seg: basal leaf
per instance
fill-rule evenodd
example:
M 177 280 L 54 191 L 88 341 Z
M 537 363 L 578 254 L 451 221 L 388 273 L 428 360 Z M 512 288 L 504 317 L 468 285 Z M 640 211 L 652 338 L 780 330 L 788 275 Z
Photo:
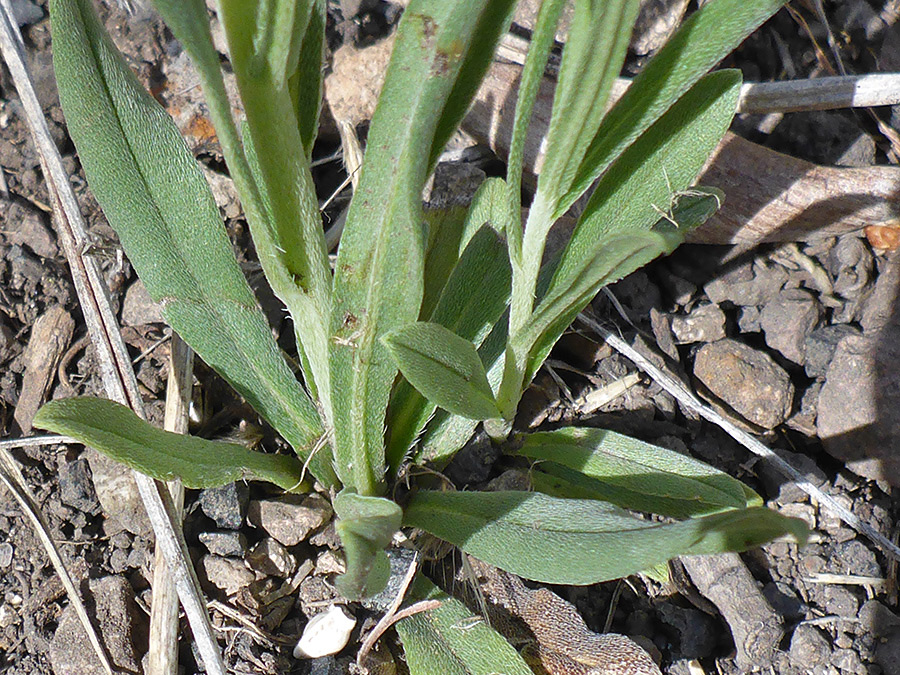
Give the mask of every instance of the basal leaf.
M 532 675 L 532 671 L 513 647 L 484 620 L 473 616 L 471 611 L 460 601 L 446 594 L 420 575 L 409 593 L 417 599 L 438 600 L 441 604 L 435 609 L 416 614 L 397 623 L 396 628 L 402 642 L 407 664 L 412 675 Z
M 282 434 L 301 456 L 305 456 L 322 432 L 316 410 L 286 365 L 237 263 L 209 188 L 172 120 L 142 88 L 105 33 L 89 0 L 57 0 L 50 6 L 54 30 L 54 65 L 67 125 L 95 195 L 153 299 L 162 303 L 165 318 L 204 360 L 212 364 Z M 313 461 L 313 469 L 322 482 L 333 485 L 335 478 L 327 453 Z M 184 16 L 198 18 L 196 2 Z
M 452 543 L 481 560 L 528 579 L 549 583 L 583 585 L 624 577 L 685 553 L 743 551 L 785 534 L 790 534 L 804 542 L 807 532 L 806 525 L 798 519 L 787 518 L 767 508 L 741 509 L 673 523 L 661 523 L 642 520 L 608 503 L 591 500 L 561 499 L 538 493 L 516 492 L 429 492 L 416 493 L 404 512 L 404 525 L 417 527 Z
M 480 348 L 485 339 L 500 319 L 508 302 L 511 272 L 505 244 L 494 228 L 485 224 L 471 237 L 444 287 L 430 320 L 441 325 Z M 435 404 L 424 397 L 406 381 L 402 381 L 395 387 L 388 414 L 388 431 L 387 458 L 392 470 L 396 470 L 413 443 L 435 411 Z M 489 349 L 486 353 L 490 359 Z
M 343 544 L 346 560 L 346 572 L 337 578 L 336 583 L 338 589 L 345 598 L 355 600 L 375 595 L 384 588 L 390 575 L 390 564 L 384 550 L 400 526 L 402 514 L 398 504 L 384 498 L 362 496 L 344 489 L 334 500 L 334 509 L 338 519 L 335 526 Z
M 109 400 L 93 398 L 72 398 L 49 402 L 40 409 L 34 419 L 36 426 L 71 437 L 142 473 L 159 480 L 179 479 L 189 488 L 217 487 L 239 480 L 263 480 L 271 482 L 288 491 L 298 491 L 307 487 L 301 481 L 302 463 L 295 457 L 257 452 L 235 443 L 208 440 L 157 429 L 140 418 L 129 408 Z
M 312 0 L 311 14 L 300 46 L 295 69 L 289 76 L 288 84 L 291 98 L 294 102 L 295 112 L 302 144 L 307 151 L 308 159 L 311 159 L 314 144 L 318 131 L 319 119 L 322 102 L 322 87 L 324 79 L 322 64 L 324 56 L 324 43 L 326 23 L 326 0 Z
M 498 417 L 499 413 L 482 363 L 474 344 L 436 323 L 417 322 L 395 330 L 383 338 L 404 377 L 427 398 L 443 409 L 473 419 L 484 420 Z
M 513 349 L 526 364 L 523 385 L 527 385 L 554 343 L 586 303 L 605 285 L 615 281 L 660 255 L 675 250 L 691 227 L 703 222 L 693 217 L 681 223 L 665 212 L 675 205 L 676 197 L 691 183 L 726 130 L 735 111 L 741 76 L 733 71 L 722 71 L 707 76 L 698 83 L 621 155 L 599 182 L 556 266 L 546 294 L 539 300 L 533 316 L 513 342 Z
M 688 19 L 668 42 L 646 65 L 626 93 L 606 116 L 596 133 L 564 197 L 557 203 L 554 217 L 562 215 L 633 141 L 671 107 L 686 91 L 783 5 L 785 0 L 715 0 L 706 3 Z
M 556 486 L 549 495 L 599 499 L 632 510 L 679 518 L 703 515 L 727 510 L 763 505 L 758 496 L 749 501 L 744 485 L 728 475 L 690 457 L 605 429 L 568 427 L 554 431 L 529 434 L 517 453 L 536 461 L 532 473 L 536 489 L 546 492 L 544 488 Z
M 350 207 L 335 267 L 331 354 L 335 444 L 338 468 L 346 485 L 354 486 L 360 494 L 375 494 L 383 490 L 385 414 L 396 369 L 380 337 L 418 318 L 423 292 L 424 234 L 421 192 L 432 164 L 428 153 L 421 150 L 434 147 L 438 128 L 467 58 L 467 53 L 489 3 L 485 0 L 414 0 L 403 14 L 378 106 L 372 121 L 359 185 Z

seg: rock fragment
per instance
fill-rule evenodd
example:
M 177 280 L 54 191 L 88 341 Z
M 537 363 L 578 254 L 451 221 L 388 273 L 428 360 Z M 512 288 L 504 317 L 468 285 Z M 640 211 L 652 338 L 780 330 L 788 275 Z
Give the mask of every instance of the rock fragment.
M 726 339 L 704 345 L 697 353 L 694 366 L 694 374 L 713 394 L 750 422 L 765 429 L 771 429 L 782 423 L 790 415 L 794 394 L 794 388 L 787 373 L 768 355 L 740 342 L 730 339 Z

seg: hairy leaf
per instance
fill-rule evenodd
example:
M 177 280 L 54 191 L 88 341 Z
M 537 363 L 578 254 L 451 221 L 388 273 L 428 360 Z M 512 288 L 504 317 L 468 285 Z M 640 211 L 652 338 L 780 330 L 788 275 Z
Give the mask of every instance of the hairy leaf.
M 444 111 L 458 80 L 482 17 L 490 3 L 485 0 L 414 0 L 404 12 L 376 112 L 372 120 L 360 182 L 350 207 L 335 270 L 331 352 L 335 450 L 343 482 L 365 495 L 383 491 L 385 414 L 396 369 L 380 337 L 418 318 L 423 292 L 424 234 L 421 192 L 432 163 L 424 149 L 433 146 Z
M 420 575 L 409 594 L 418 600 L 438 600 L 441 604 L 438 608 L 416 614 L 397 623 L 396 628 L 402 642 L 407 664 L 412 675 L 532 675 L 532 671 L 512 646 L 483 620 L 474 616 L 464 604 L 440 590 Z
M 554 498 L 540 493 L 514 492 L 429 492 L 416 493 L 404 513 L 404 525 L 417 527 L 454 544 L 477 558 L 528 579 L 549 583 L 583 585 L 624 577 L 679 555 L 747 550 L 784 534 L 791 534 L 802 542 L 808 530 L 802 520 L 785 517 L 767 508 L 741 509 L 673 523 L 661 523 L 642 520 L 615 506 L 601 501 Z
M 54 64 L 67 124 L 92 188 L 152 298 L 163 304 L 163 314 L 176 331 L 265 417 L 289 442 L 304 457 L 321 433 L 317 412 L 284 361 L 236 261 L 209 188 L 172 120 L 152 97 L 143 90 L 107 36 L 88 0 L 58 0 L 51 5 L 54 34 Z M 331 485 L 335 479 L 326 455 L 314 465 L 317 477 Z
M 384 588 L 390 575 L 390 565 L 384 549 L 400 526 L 402 516 L 400 507 L 392 501 L 383 498 L 362 496 L 344 489 L 334 500 L 334 507 L 338 520 L 335 526 L 344 547 L 347 571 L 336 579 L 338 589 L 344 597 L 353 600 L 369 597 L 378 593 Z
M 263 480 L 271 482 L 288 491 L 298 491 L 308 489 L 301 481 L 302 463 L 295 457 L 257 452 L 235 443 L 208 440 L 157 429 L 138 417 L 131 409 L 110 400 L 86 397 L 51 401 L 44 405 L 33 419 L 35 425 L 53 432 L 70 436 L 137 471 L 159 480 L 179 479 L 189 488 L 217 487 L 239 480 Z
M 446 283 L 430 320 L 441 325 L 480 348 L 485 339 L 501 317 L 508 302 L 511 272 L 505 244 L 494 229 L 484 224 L 470 239 Z M 424 397 L 406 381 L 401 381 L 395 389 L 389 410 L 387 458 L 392 470 L 396 470 L 400 462 L 435 411 L 435 404 Z
M 383 338 L 405 378 L 427 398 L 443 409 L 473 419 L 483 420 L 497 417 L 499 413 L 483 365 L 473 344 L 437 323 L 417 322 L 395 330 Z
M 785 0 L 714 0 L 706 3 L 684 22 L 679 30 L 642 70 L 626 93 L 606 116 L 596 133 L 564 197 L 557 203 L 554 216 L 562 215 L 569 207 L 637 137 L 657 120 L 695 83 L 783 5 Z
M 517 453 L 537 461 L 532 472 L 537 490 L 546 491 L 542 486 L 558 486 L 549 493 L 558 496 L 593 498 L 610 502 L 627 509 L 679 518 L 703 515 L 728 510 L 762 505 L 761 499 L 754 495 L 748 500 L 748 488 L 728 475 L 688 456 L 604 429 L 571 427 L 549 432 L 540 432 L 528 435 Z M 537 474 L 547 477 L 539 480 Z
M 705 77 L 625 151 L 599 182 L 557 264 L 548 289 L 539 302 L 530 323 L 512 342 L 516 352 L 527 359 L 523 385 L 527 385 L 555 342 L 577 314 L 601 287 L 617 280 L 663 253 L 669 253 L 681 243 L 689 230 L 703 222 L 692 216 L 680 221 L 675 218 L 676 198 L 693 180 L 726 130 L 734 113 L 740 86 L 740 75 L 734 71 L 721 71 Z M 669 217 L 664 210 L 672 206 L 673 215 Z M 686 209 L 688 201 L 680 205 Z

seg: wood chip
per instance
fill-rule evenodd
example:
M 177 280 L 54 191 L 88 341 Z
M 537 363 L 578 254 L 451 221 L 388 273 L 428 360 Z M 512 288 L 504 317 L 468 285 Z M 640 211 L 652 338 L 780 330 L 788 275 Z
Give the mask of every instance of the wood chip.
M 69 345 L 74 331 L 74 320 L 62 306 L 56 305 L 46 310 L 34 323 L 25 356 L 25 368 L 20 397 L 13 416 L 25 434 L 31 431 L 33 417 L 44 401 L 55 376 L 59 362 Z

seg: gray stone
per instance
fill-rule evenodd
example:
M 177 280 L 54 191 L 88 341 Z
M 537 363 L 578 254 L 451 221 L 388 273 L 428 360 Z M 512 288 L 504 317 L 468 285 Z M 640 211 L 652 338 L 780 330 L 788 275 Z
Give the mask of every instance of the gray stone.
M 285 546 L 294 546 L 305 540 L 312 532 L 328 522 L 332 514 L 331 505 L 317 493 L 304 496 L 288 495 L 279 500 L 269 500 L 251 501 L 248 512 L 248 519 L 251 524 L 262 529 Z
M 878 642 L 874 656 L 874 662 L 883 668 L 883 675 L 900 675 L 900 632 L 893 632 L 885 639 Z
M 822 665 L 828 662 L 831 657 L 831 648 L 829 639 L 816 627 L 806 624 L 801 624 L 795 630 L 791 639 L 789 655 L 791 661 L 796 667 L 807 668 Z
M 882 571 L 874 552 L 867 547 L 862 541 L 855 539 L 837 545 L 834 549 L 834 555 L 830 563 L 830 571 L 839 574 L 848 574 L 873 577 L 882 577 Z
M 200 507 L 205 515 L 214 521 L 219 528 L 237 530 L 241 528 L 247 511 L 249 498 L 249 487 L 244 483 L 239 481 L 216 488 L 212 488 L 201 491 L 199 498 Z
M 826 450 L 833 456 L 844 462 L 850 470 L 861 476 L 875 480 L 883 480 L 895 486 L 900 485 L 900 455 L 894 449 L 900 446 L 900 380 L 897 376 L 897 365 L 900 361 L 900 316 L 875 334 L 845 337 L 838 345 L 828 369 L 818 402 L 817 431 Z
M 135 326 L 152 323 L 164 323 L 165 321 L 159 305 L 153 301 L 142 281 L 138 279 L 127 288 L 122 304 L 121 317 L 123 325 L 130 326 Z
M 89 594 L 85 599 L 88 612 L 111 661 L 118 672 L 141 673 L 140 660 L 135 644 L 143 621 L 134 601 L 134 591 L 122 576 L 110 576 L 89 581 Z M 73 605 L 70 604 L 64 611 L 50 645 L 50 660 L 55 675 L 101 675 L 105 672 L 93 650 Z
M 838 344 L 846 337 L 860 334 L 858 330 L 846 324 L 838 324 L 817 328 L 807 337 L 805 343 L 805 357 L 804 367 L 807 375 L 812 378 L 824 377 Z
M 851 675 L 865 675 L 866 669 L 861 660 L 859 654 L 853 650 L 848 648 L 837 649 L 833 652 L 830 663 L 844 673 Z
M 671 329 L 677 344 L 690 344 L 700 342 L 712 342 L 725 337 L 725 326 L 726 318 L 724 313 L 716 304 L 702 304 L 692 309 L 688 315 L 673 315 L 671 321 Z
M 42 19 L 44 15 L 43 10 L 33 2 L 29 0 L 12 0 L 12 10 L 19 27 L 36 23 Z
M 232 530 L 201 532 L 198 536 L 199 540 L 204 544 L 209 552 L 215 555 L 229 557 L 240 557 L 244 554 L 247 544 L 246 538 L 242 533 Z
M 807 337 L 817 325 L 820 317 L 820 307 L 816 298 L 810 292 L 800 289 L 787 289 L 780 292 L 777 297 L 767 303 L 760 312 L 760 324 L 768 346 L 778 351 L 786 358 L 795 363 L 803 364 L 805 357 L 805 345 Z
M 6 569 L 11 565 L 14 553 L 14 547 L 8 542 L 0 543 L 0 569 Z
M 85 458 L 80 457 L 70 462 L 63 462 L 59 468 L 60 502 L 89 514 L 95 515 L 100 512 L 100 505 L 92 482 L 89 464 Z
M 7 239 L 10 244 L 26 246 L 37 255 L 43 258 L 53 259 L 57 257 L 59 252 L 55 236 L 45 222 L 43 214 L 35 208 L 27 208 L 20 203 L 11 202 L 5 220 L 12 226 L 12 230 L 7 234 Z
M 126 469 L 123 465 L 88 447 L 84 454 L 88 461 L 96 494 L 105 515 L 115 520 L 119 527 L 123 528 L 134 534 L 142 536 L 151 536 L 152 528 L 135 483 L 132 472 Z
M 898 296 L 900 296 L 900 256 L 895 255 L 884 263 L 881 267 L 872 292 L 865 301 L 861 314 L 860 323 L 866 333 L 873 333 L 882 329 L 892 320 L 896 321 L 895 315 L 898 311 L 896 307 Z
M 848 618 L 855 618 L 859 610 L 859 600 L 850 590 L 843 586 L 837 585 L 828 585 L 825 589 L 825 610 L 830 614 Z
M 213 555 L 205 555 L 201 560 L 201 566 L 206 578 L 211 584 L 225 592 L 229 596 L 235 594 L 255 580 L 255 574 L 247 568 L 241 560 Z
M 735 340 L 726 339 L 704 345 L 697 353 L 694 365 L 694 374 L 713 394 L 753 424 L 770 430 L 783 422 L 790 413 L 794 395 L 794 388 L 787 374 L 770 356 Z
M 290 576 L 296 568 L 297 562 L 293 555 L 280 543 L 271 537 L 267 537 L 258 543 L 252 548 L 247 557 L 247 563 L 250 568 L 259 573 L 268 576 L 276 576 L 286 578 Z
M 757 260 L 752 265 L 748 263 L 737 267 L 706 284 L 704 290 L 711 301 L 716 304 L 728 301 L 737 306 L 759 306 L 774 298 L 788 280 L 788 272 L 779 265 L 767 265 L 763 260 Z
M 755 333 L 761 331 L 760 318 L 760 311 L 758 307 L 754 306 L 748 306 L 739 308 L 738 315 L 738 328 L 741 333 Z
M 896 631 L 900 631 L 900 618 L 879 600 L 871 599 L 866 601 L 860 609 L 858 615 L 858 619 L 863 629 L 867 632 L 878 637 L 885 635 L 890 632 Z

